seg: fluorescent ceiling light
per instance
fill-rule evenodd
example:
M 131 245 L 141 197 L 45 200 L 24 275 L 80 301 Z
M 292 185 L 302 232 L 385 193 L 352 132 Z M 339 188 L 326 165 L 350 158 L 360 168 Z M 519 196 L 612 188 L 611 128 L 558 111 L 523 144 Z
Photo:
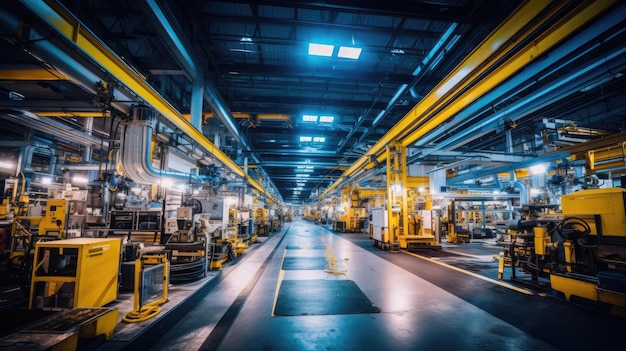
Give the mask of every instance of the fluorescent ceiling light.
M 318 118 L 318 116 L 314 115 L 305 115 L 307 114 L 303 115 L 303 121 L 306 122 L 317 122 Z
M 323 44 L 309 43 L 309 47 L 308 54 L 311 55 L 320 56 L 331 57 L 333 54 L 334 49 L 334 45 Z
M 77 175 L 72 177 L 72 183 L 77 184 L 85 184 L 88 182 L 88 178 L 87 178 L 83 176 L 79 176 Z
M 537 164 L 539 165 L 536 165 L 529 167 L 529 171 L 531 175 L 537 175 L 546 173 L 546 166 L 542 164 Z
M 309 43 L 309 47 L 308 54 L 311 55 L 328 57 L 332 57 L 334 49 L 334 45 L 324 44 Z
M 332 123 L 334 120 L 334 116 L 320 116 L 319 118 L 319 122 L 322 123 Z
M 361 53 L 362 49 L 363 48 L 341 46 L 338 52 L 337 57 L 343 58 L 354 59 L 358 59 Z
M 313 142 L 325 142 L 325 137 L 314 137 L 313 140 Z
M 11 169 L 15 168 L 14 167 L 14 165 L 12 163 L 4 161 L 0 161 L 0 168 Z
M 308 142 L 312 141 L 312 137 L 308 136 L 301 136 L 300 139 L 301 142 Z

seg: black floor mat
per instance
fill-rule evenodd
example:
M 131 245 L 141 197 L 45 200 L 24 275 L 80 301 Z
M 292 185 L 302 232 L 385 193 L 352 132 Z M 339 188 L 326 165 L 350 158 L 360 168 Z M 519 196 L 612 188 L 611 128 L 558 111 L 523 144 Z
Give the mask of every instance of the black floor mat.
M 372 313 L 379 313 L 380 311 L 367 297 L 353 281 L 349 280 L 283 280 L 281 284 L 274 312 L 274 315 L 281 316 L 316 315 L 349 314 Z
M 326 262 L 326 257 L 285 257 L 283 262 L 282 269 L 285 270 L 323 270 L 325 266 Z

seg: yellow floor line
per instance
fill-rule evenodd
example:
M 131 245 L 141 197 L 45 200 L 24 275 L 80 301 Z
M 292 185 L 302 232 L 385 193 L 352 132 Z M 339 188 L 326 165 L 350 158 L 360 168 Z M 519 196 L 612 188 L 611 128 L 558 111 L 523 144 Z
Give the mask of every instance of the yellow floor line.
M 485 277 L 475 273 L 467 271 L 457 267 L 423 256 L 413 253 L 405 251 L 400 251 L 403 253 L 443 266 L 454 270 L 471 276 L 501 286 L 524 294 L 531 295 L 536 295 L 532 291 L 514 286 L 500 281 Z
M 274 297 L 271 315 L 273 317 L 275 317 L 274 311 L 275 311 L 278 296 L 280 288 L 284 275 L 284 271 L 281 267 L 279 273 L 278 279 L 276 284 L 275 295 Z M 287 251 L 285 248 L 284 253 L 281 262 L 281 266 L 282 268 Z

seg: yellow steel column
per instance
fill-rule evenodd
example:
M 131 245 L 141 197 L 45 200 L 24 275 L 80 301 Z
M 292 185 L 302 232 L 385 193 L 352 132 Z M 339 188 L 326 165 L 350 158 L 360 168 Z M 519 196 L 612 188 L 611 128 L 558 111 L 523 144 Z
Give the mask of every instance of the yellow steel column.
M 389 245 L 394 241 L 393 234 L 393 215 L 392 217 L 393 209 L 393 205 L 395 198 L 393 187 L 393 183 L 392 164 L 391 156 L 392 154 L 389 150 L 389 145 L 387 145 L 386 160 L 386 172 L 387 194 L 387 230 L 388 232 L 386 244 Z M 383 234 L 383 249 L 385 246 L 385 238 Z
M 398 243 L 402 229 L 400 224 L 402 193 L 398 187 L 404 188 L 401 179 L 401 171 L 399 163 L 401 154 L 395 145 L 387 145 L 387 166 L 386 170 L 388 195 L 387 200 L 389 240 L 389 247 L 392 248 Z M 399 191 L 400 195 L 397 194 Z
M 399 229 L 405 238 L 403 245 L 401 240 L 400 248 L 407 248 L 406 235 L 409 235 L 408 224 L 408 183 L 406 159 L 406 148 L 399 143 L 395 145 L 399 150 L 398 154 L 399 158 L 399 167 L 400 175 L 399 173 L 400 182 L 402 185 L 402 195 L 400 213 L 401 218 L 400 229 Z

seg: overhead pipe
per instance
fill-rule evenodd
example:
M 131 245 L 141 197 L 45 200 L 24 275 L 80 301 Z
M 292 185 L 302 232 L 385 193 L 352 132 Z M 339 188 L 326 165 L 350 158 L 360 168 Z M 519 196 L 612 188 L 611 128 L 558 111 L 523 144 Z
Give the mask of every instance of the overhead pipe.
M 556 161 L 566 159 L 570 154 L 566 152 L 557 152 L 550 154 L 548 154 L 511 165 L 510 164 L 506 165 L 486 168 L 479 169 L 474 171 L 458 175 L 447 179 L 447 183 L 452 185 L 472 179 L 510 171 L 512 168 L 517 169 L 526 168 L 536 164 Z
M 23 110 L 0 109 L 0 118 L 9 121 L 18 125 L 23 125 L 28 127 L 69 141 L 78 143 L 85 146 L 99 146 L 108 147 L 108 141 L 103 141 L 91 135 L 78 131 L 72 130 L 66 125 L 49 118 L 43 118 L 31 112 Z
M 440 128 L 434 133 L 425 136 L 419 139 L 419 145 L 426 145 L 435 139 L 461 123 L 467 121 L 468 117 L 488 107 L 489 102 L 502 97 L 501 91 L 511 91 L 510 95 L 515 95 L 519 89 L 514 91 L 515 88 L 530 76 L 540 73 L 558 61 L 564 56 L 580 47 L 580 43 L 588 42 L 596 38 L 598 34 L 606 31 L 620 23 L 626 16 L 626 6 L 622 6 L 604 17 L 602 21 L 598 21 L 568 40 L 551 54 L 536 62 L 524 69 L 524 76 L 520 75 L 506 82 L 501 86 L 480 99 L 458 114 L 453 119 L 446 122 L 446 128 Z M 445 149 L 451 150 L 459 146 L 458 142 L 468 142 L 470 133 L 483 128 L 492 126 L 498 120 L 506 115 L 511 118 L 519 119 L 560 96 L 568 95 L 579 90 L 578 84 L 582 84 L 581 77 L 585 74 L 589 74 L 592 68 L 599 68 L 595 71 L 602 72 L 600 66 L 604 65 L 604 60 L 619 59 L 619 55 L 622 51 L 622 47 L 586 67 L 579 69 L 576 73 L 553 82 L 549 86 L 531 94 L 507 107 L 506 111 L 500 112 L 473 124 L 471 129 L 465 129 L 450 136 L 430 150 L 433 152 Z M 551 70 L 551 73 L 558 70 L 603 44 L 599 43 Z M 612 35 L 616 35 L 625 30 L 623 29 Z M 525 110 L 519 110 L 525 106 Z M 611 70 L 607 68 L 604 72 Z M 535 84 L 534 80 L 531 84 Z
M 51 42 L 47 36 L 41 35 L 36 29 L 31 28 L 28 38 L 23 38 L 28 41 L 29 49 L 29 53 L 44 64 L 49 64 L 59 73 L 65 78 L 68 79 L 79 86 L 84 90 L 94 95 L 98 93 L 96 88 L 99 82 L 104 81 L 101 77 L 93 73 L 72 57 L 68 53 Z M 4 31 L 10 33 L 18 33 L 20 26 L 20 21 L 5 9 L 0 8 L 0 27 Z M 118 102 L 111 103 L 115 108 L 126 113 L 130 112 L 130 106 L 125 102 L 131 100 L 129 96 L 116 89 L 114 92 L 114 100 Z
M 555 47 L 565 40 L 568 36 L 582 28 L 598 15 L 609 8 L 614 4 L 610 1 L 598 1 L 600 2 L 585 3 L 579 6 L 543 33 L 536 39 L 517 52 L 504 63 L 500 63 L 489 73 L 481 77 L 476 76 L 476 82 L 471 88 L 461 93 L 454 99 L 453 103 L 446 106 L 440 111 L 427 119 L 423 119 L 423 123 L 414 126 L 409 133 L 402 137 L 402 146 L 410 146 L 420 138 L 475 101 L 494 89 L 500 84 L 515 75 L 538 58 L 542 57 Z M 455 80 L 454 79 L 435 89 L 435 95 L 447 90 L 446 86 Z M 456 79 L 463 79 L 459 75 Z
M 171 22 L 156 0 L 145 0 L 148 6 L 161 25 L 162 37 L 169 40 L 172 45 L 166 45 L 177 50 L 170 50 L 173 55 L 183 67 L 185 72 L 193 83 L 194 89 L 192 97 L 192 111 L 189 123 L 194 129 L 192 133 L 184 129 L 193 139 L 210 143 L 201 132 L 201 116 L 202 110 L 199 106 L 203 100 L 207 102 L 211 109 L 237 143 L 246 151 L 251 151 L 251 147 L 246 139 L 240 132 L 235 123 L 230 110 L 215 86 L 209 81 L 204 81 L 202 69 L 196 63 L 192 54 L 188 50 L 189 46 L 177 33 L 181 32 L 175 20 Z M 265 189 L 217 148 L 213 146 L 211 149 L 219 151 L 216 157 L 237 174 L 246 179 L 254 187 L 266 195 L 270 195 Z M 251 156 L 257 164 L 262 164 L 255 153 Z M 260 173 L 267 175 L 263 169 L 259 167 Z M 197 134 L 203 135 L 201 139 L 195 138 Z M 197 100 L 201 91 L 203 99 Z M 177 117 L 183 117 L 176 111 Z M 163 114 L 167 119 L 172 117 Z
M 494 123 L 506 117 L 512 121 L 521 119 L 548 104 L 559 100 L 567 96 L 577 92 L 590 81 L 607 74 L 613 69 L 622 70 L 626 68 L 626 48 L 620 48 L 606 56 L 590 64 L 573 74 L 561 78 L 556 81 L 552 82 L 550 86 L 545 87 L 531 94 L 507 107 L 506 111 L 502 111 L 494 114 L 472 125 L 473 130 L 486 132 L 493 129 Z M 432 151 L 445 150 L 453 150 L 470 141 L 468 130 L 463 130 L 458 133 L 450 137 L 433 147 Z
M 424 58 L 411 75 L 415 77 L 410 84 L 402 84 L 384 109 L 378 114 L 372 123 L 371 127 L 364 132 L 359 138 L 359 142 L 363 141 L 371 131 L 375 129 L 378 124 L 390 111 L 396 103 L 400 96 L 402 96 L 409 87 L 411 95 L 415 97 L 414 87 L 425 72 L 434 69 L 443 56 L 443 49 L 450 50 L 458 39 L 459 35 L 453 35 L 458 25 L 457 23 L 452 23 L 441 36 L 438 41 Z M 364 115 L 360 118 L 341 144 L 337 151 L 339 153 L 343 148 L 347 142 L 358 129 L 371 109 L 371 105 Z M 432 61 L 437 56 L 439 60 Z
M 206 101 L 219 119 L 238 144 L 242 145 L 245 150 L 249 152 L 249 146 L 240 133 L 233 120 L 231 112 L 214 85 L 209 82 L 205 82 L 202 70 L 196 62 L 193 55 L 189 50 L 190 46 L 178 33 L 182 32 L 177 24 L 176 20 L 170 20 L 166 13 L 171 13 L 171 11 L 163 11 L 161 7 L 165 5 L 157 4 L 157 0 L 146 0 L 147 5 L 161 26 L 161 28 L 157 28 L 161 33 L 161 37 L 170 41 L 167 46 L 172 54 L 183 67 L 185 73 L 195 86 L 201 82 L 204 93 L 204 101 Z M 191 120 L 194 120 L 194 113 L 191 113 Z M 193 111 L 200 115 L 202 111 Z
M 410 84 L 402 84 L 385 108 L 376 118 L 372 123 L 371 129 L 374 129 L 378 124 L 389 112 L 396 103 L 400 96 L 402 96 L 406 91 L 408 87 L 413 88 L 424 72 L 434 69 L 443 57 L 444 52 L 444 48 L 447 50 L 451 49 L 458 39 L 458 35 L 452 36 L 458 26 L 458 23 L 451 23 L 436 44 L 433 47 L 414 71 L 412 75 L 417 77 Z M 360 140 L 364 139 L 364 136 L 361 136 Z M 434 60 L 435 56 L 438 59 Z
M 246 178 L 249 183 L 262 193 L 266 193 L 265 189 L 253 179 L 246 176 L 245 172 L 209 141 L 198 129 L 194 127 L 170 104 L 153 89 L 148 83 L 90 32 L 72 15 L 58 3 L 48 0 L 37 2 L 20 0 L 20 2 L 85 54 L 98 64 L 140 98 L 156 110 L 182 131 L 198 142 L 206 151 L 212 155 L 238 176 Z
M 432 111 L 434 106 L 440 106 L 455 97 L 453 93 L 463 87 L 468 78 L 472 76 L 479 76 L 486 69 L 485 62 L 504 55 L 507 50 L 512 50 L 516 41 L 512 40 L 530 23 L 546 9 L 550 2 L 539 0 L 531 0 L 524 3 L 495 30 L 466 58 L 391 129 L 368 151 L 366 156 L 360 158 L 341 176 L 346 178 L 350 177 L 357 171 L 363 168 L 368 163 L 369 155 L 377 155 L 385 152 L 386 146 L 389 142 L 399 140 L 416 127 L 419 122 L 423 120 L 423 114 Z M 322 193 L 321 198 L 338 186 L 340 182 L 335 182 L 328 187 L 326 191 Z M 546 15 L 540 22 L 547 21 Z
M 122 165 L 127 177 L 139 183 L 150 184 L 159 184 L 164 179 L 177 179 L 202 183 L 203 179 L 196 174 L 192 173 L 187 173 L 157 169 L 152 164 L 152 140 L 156 118 L 154 111 L 149 108 L 141 106 L 136 106 L 133 108 L 132 119 L 124 122 L 121 143 Z
M 544 22 L 549 20 L 565 4 L 564 2 L 548 11 L 542 12 L 550 3 L 541 1 L 527 1 L 494 31 L 486 40 L 440 83 L 413 109 L 378 142 L 370 149 L 370 153 L 384 153 L 386 145 L 393 140 L 400 141 L 404 147 L 410 146 L 418 139 L 434 129 L 460 110 L 464 108 L 501 83 L 551 49 L 571 33 L 582 27 L 598 15 L 615 5 L 615 1 L 592 2 L 581 5 L 541 35 L 538 39 L 516 54 L 504 64 L 498 61 L 508 52 L 515 48 L 516 42 L 511 40 L 529 23 L 533 24 L 526 29 L 528 36 Z M 362 158 L 356 162 L 354 167 L 345 172 L 348 176 L 357 169 L 364 166 L 366 161 Z M 483 75 L 490 67 L 496 67 L 490 74 Z M 531 21 L 541 14 L 540 21 Z M 508 48 L 500 53 L 498 48 Z M 467 89 L 470 84 L 474 87 Z M 495 55 L 490 54 L 497 51 Z
M 529 192 L 527 186 L 524 182 L 520 181 L 514 181 L 512 184 L 514 188 L 518 189 L 520 193 L 520 205 L 529 204 Z

